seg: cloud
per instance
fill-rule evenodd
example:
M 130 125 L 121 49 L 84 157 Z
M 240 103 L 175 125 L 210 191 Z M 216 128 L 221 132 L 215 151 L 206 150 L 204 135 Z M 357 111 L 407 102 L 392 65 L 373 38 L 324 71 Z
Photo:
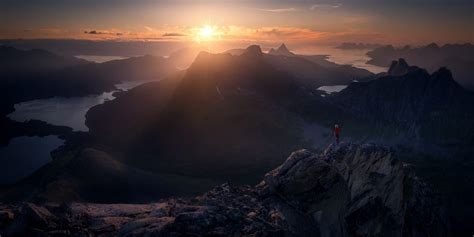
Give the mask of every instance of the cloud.
M 317 31 L 310 29 L 306 28 L 290 27 L 264 27 L 252 28 L 237 26 L 228 26 L 218 30 L 222 32 L 222 39 L 225 40 L 235 41 L 239 41 L 266 42 L 272 42 L 291 41 L 315 41 L 325 34 L 323 32 Z
M 215 28 L 215 45 L 243 45 L 254 44 L 269 45 L 273 46 L 282 42 L 294 45 L 294 47 L 312 47 L 316 45 L 329 44 L 335 44 L 346 42 L 391 43 L 394 38 L 373 30 L 352 28 L 329 31 L 306 27 L 276 26 L 266 26 L 258 27 L 231 25 L 217 25 Z M 54 28 L 30 29 L 33 31 L 28 33 L 36 38 L 70 38 L 96 40 L 117 40 L 140 41 L 152 41 L 181 42 L 190 43 L 195 42 L 195 38 L 201 29 L 200 26 L 167 26 L 159 28 L 154 28 L 154 31 L 150 31 L 140 25 L 134 29 L 118 29 L 114 28 L 106 29 L 83 29 L 79 31 L 65 31 L 60 29 Z M 343 21 L 350 25 L 350 22 L 362 22 L 367 20 L 365 17 L 360 19 L 355 17 Z
M 103 32 L 98 31 L 94 30 L 90 30 L 92 31 L 84 31 L 85 34 L 95 34 L 93 35 L 98 34 L 106 34 Z
M 259 9 L 257 10 L 268 12 L 277 13 L 294 12 L 298 10 L 295 8 L 278 8 L 276 9 Z
M 92 30 L 88 31 L 86 30 L 85 29 L 84 34 L 97 35 L 111 35 L 120 36 L 124 35 L 124 33 L 119 31 L 113 30 Z
M 186 34 L 178 33 L 165 33 L 161 36 L 166 37 L 179 37 L 186 36 Z
M 283 27 L 279 26 L 269 27 L 259 27 L 225 26 L 217 29 L 222 32 L 221 40 L 224 42 L 245 42 L 257 44 L 268 45 L 277 44 L 283 42 L 294 45 L 305 46 L 312 46 L 326 44 L 335 44 L 347 41 L 360 42 L 379 42 L 386 43 L 388 39 L 386 36 L 378 32 L 363 30 L 349 29 L 351 30 L 329 31 L 322 31 L 314 29 L 301 27 Z
M 337 3 L 339 4 L 315 4 L 310 7 L 310 10 L 323 9 L 332 9 L 330 8 L 334 9 L 339 8 L 342 6 L 342 3 Z

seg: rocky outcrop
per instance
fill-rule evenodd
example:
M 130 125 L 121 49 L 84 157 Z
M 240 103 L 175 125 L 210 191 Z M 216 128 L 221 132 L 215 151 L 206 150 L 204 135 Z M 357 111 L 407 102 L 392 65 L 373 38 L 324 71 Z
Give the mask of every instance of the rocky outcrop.
M 448 226 L 444 212 L 437 195 L 404 164 L 393 157 L 394 153 L 389 149 L 374 145 L 342 144 L 338 146 L 332 146 L 319 155 L 303 150 L 295 152 L 279 167 L 267 174 L 262 182 L 255 187 L 245 186 L 239 187 L 223 184 L 204 194 L 193 198 L 173 198 L 150 204 L 108 204 L 72 203 L 65 205 L 44 204 L 40 205 L 29 203 L 17 206 L 0 206 L 0 234 L 8 235 L 51 235 L 104 236 L 274 236 L 448 236 Z
M 297 211 L 304 214 L 319 230 L 322 236 L 447 236 L 447 222 L 444 211 L 436 194 L 404 164 L 393 157 L 393 152 L 386 148 L 374 145 L 363 145 L 345 144 L 340 146 L 331 146 L 320 155 L 315 155 L 305 151 L 294 152 L 283 165 L 267 174 L 264 180 L 258 187 L 265 195 L 276 195 L 289 204 Z
M 351 236 L 447 236 L 447 220 L 438 195 L 424 182 L 418 178 L 410 167 L 394 157 L 394 152 L 387 148 L 369 144 L 360 146 L 352 144 L 339 147 L 329 147 L 322 155 L 343 177 L 346 182 L 350 196 L 345 215 L 345 221 L 348 232 Z

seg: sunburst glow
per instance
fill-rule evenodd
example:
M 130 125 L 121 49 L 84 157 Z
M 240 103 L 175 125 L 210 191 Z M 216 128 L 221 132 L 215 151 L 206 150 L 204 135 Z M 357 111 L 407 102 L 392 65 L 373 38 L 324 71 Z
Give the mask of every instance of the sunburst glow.
M 217 34 L 215 26 L 205 25 L 198 30 L 197 35 L 197 41 L 201 42 L 204 41 L 208 41 L 215 40 Z

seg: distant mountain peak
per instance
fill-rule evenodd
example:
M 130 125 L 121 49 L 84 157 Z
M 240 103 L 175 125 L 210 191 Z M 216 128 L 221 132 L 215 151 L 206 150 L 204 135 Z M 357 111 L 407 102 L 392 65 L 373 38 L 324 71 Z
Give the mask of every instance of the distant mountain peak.
M 284 43 L 280 45 L 278 49 L 278 51 L 283 52 L 290 52 L 285 44 Z
M 290 51 L 284 43 L 280 45 L 276 50 L 272 48 L 271 50 L 270 48 L 269 54 L 274 55 L 292 56 L 296 55 Z
M 439 49 L 440 48 L 437 44 L 433 42 L 433 43 L 430 44 L 424 47 L 427 49 Z
M 245 51 L 242 55 L 249 56 L 257 56 L 259 57 L 263 55 L 261 48 L 259 45 L 252 45 L 248 47 L 247 47 Z
M 431 77 L 439 82 L 447 83 L 449 83 L 445 85 L 452 85 L 453 83 L 460 87 L 459 85 L 454 79 L 452 75 L 452 73 L 449 69 L 445 67 L 441 67 L 431 75 Z
M 392 61 L 391 65 L 388 71 L 388 74 L 392 76 L 401 76 L 406 74 L 414 69 L 418 68 L 417 67 L 411 66 L 407 63 L 405 59 L 401 58 L 400 58 L 397 60 Z

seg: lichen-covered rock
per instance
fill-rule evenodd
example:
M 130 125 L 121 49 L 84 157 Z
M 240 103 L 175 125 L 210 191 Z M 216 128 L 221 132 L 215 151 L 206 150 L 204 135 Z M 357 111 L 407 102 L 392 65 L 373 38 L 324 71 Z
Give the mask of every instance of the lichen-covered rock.
M 171 198 L 158 203 L 144 204 L 108 204 L 72 203 L 63 205 L 49 204 L 38 205 L 30 203 L 16 206 L 0 205 L 0 235 L 11 236 L 179 236 L 445 236 L 449 235 L 447 219 L 437 194 L 425 183 L 416 177 L 411 169 L 401 162 L 394 158 L 394 153 L 389 148 L 373 145 L 340 144 L 331 146 L 321 154 L 317 155 L 305 150 L 296 151 L 279 167 L 268 173 L 260 184 L 255 187 L 246 186 L 236 187 L 226 184 L 221 185 L 200 196 L 189 198 Z

